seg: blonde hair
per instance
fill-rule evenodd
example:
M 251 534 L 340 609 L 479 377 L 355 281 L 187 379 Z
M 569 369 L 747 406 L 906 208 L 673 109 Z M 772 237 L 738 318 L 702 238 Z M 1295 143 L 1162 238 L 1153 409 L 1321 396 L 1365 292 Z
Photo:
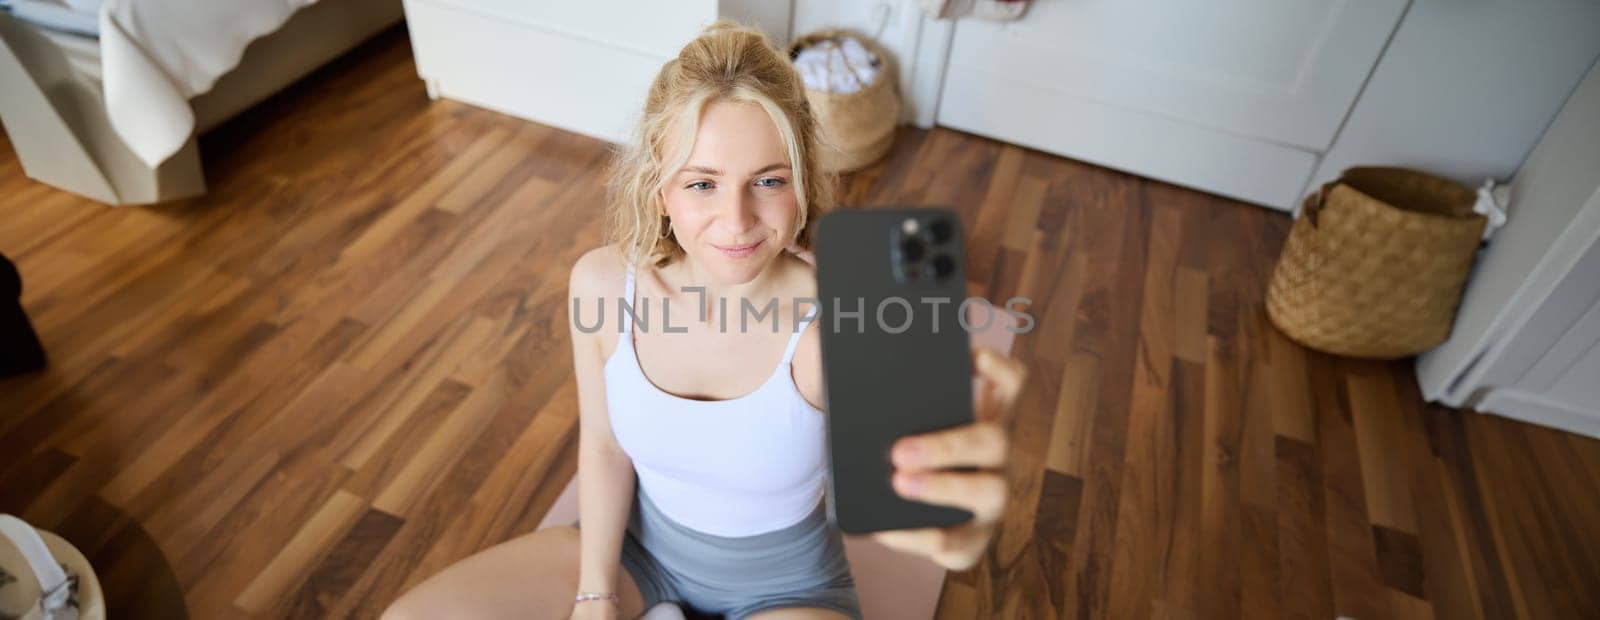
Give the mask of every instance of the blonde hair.
M 667 228 L 661 192 L 670 176 L 686 164 L 704 107 L 713 102 L 749 102 L 758 104 L 771 116 L 787 149 L 798 204 L 795 247 L 810 250 L 816 220 L 835 205 L 835 177 L 820 171 L 816 161 L 822 139 L 798 74 L 787 58 L 762 31 L 721 19 L 683 47 L 676 58 L 665 63 L 651 84 L 633 141 L 620 146 L 614 154 L 608 178 L 607 241 L 618 245 L 631 260 L 662 266 L 684 256 L 684 250 Z M 674 126 L 682 130 L 671 135 Z

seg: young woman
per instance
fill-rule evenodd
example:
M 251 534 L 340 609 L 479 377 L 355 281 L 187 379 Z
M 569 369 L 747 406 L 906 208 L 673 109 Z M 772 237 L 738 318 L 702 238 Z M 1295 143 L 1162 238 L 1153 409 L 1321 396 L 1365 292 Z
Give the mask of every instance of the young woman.
M 815 222 L 834 200 L 830 180 L 815 169 L 820 137 L 797 75 L 783 54 L 760 32 L 725 22 L 711 26 L 663 67 L 649 91 L 637 142 L 623 149 L 614 163 L 607 230 L 611 243 L 582 255 L 570 274 L 572 339 L 580 413 L 579 484 L 580 524 L 542 529 L 466 558 L 401 596 L 386 617 L 632 618 L 663 600 L 690 610 L 734 618 L 860 618 L 859 605 L 839 532 L 827 523 L 824 501 L 825 431 L 818 331 L 791 300 L 816 297 L 814 269 L 795 253 L 809 250 Z M 963 526 L 878 533 L 878 541 L 958 570 L 973 566 L 989 542 L 1008 495 L 1001 469 L 1009 445 L 995 418 L 1013 404 L 1024 377 L 1019 363 L 983 349 L 974 362 L 988 389 L 979 390 L 978 423 L 903 440 L 894 447 L 895 487 L 905 497 L 970 509 L 977 517 Z M 625 299 L 642 312 L 643 324 L 618 316 L 616 303 Z M 777 311 L 760 317 L 743 311 L 745 303 L 762 310 L 775 298 Z

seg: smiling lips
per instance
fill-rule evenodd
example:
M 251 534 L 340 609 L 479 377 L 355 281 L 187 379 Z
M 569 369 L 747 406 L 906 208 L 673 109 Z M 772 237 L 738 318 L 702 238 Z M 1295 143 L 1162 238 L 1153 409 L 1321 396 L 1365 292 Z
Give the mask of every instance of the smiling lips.
M 730 246 L 713 245 L 728 257 L 737 259 L 752 256 L 755 252 L 764 242 L 763 240 L 744 245 Z

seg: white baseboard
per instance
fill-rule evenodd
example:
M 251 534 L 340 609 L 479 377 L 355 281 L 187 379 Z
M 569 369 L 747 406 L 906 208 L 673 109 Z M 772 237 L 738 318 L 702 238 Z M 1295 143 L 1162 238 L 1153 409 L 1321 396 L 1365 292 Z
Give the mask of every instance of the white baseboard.
M 1530 393 L 1507 389 L 1496 389 L 1487 393 L 1474 408 L 1479 411 L 1600 439 L 1600 409 L 1583 410 Z

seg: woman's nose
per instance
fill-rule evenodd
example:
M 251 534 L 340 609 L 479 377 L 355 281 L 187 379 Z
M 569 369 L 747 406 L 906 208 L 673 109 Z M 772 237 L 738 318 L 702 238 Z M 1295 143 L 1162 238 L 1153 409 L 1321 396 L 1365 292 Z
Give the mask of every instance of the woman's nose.
M 721 219 L 724 226 L 732 233 L 740 233 L 753 227 L 757 219 L 755 213 L 755 201 L 748 191 L 729 192 L 727 203 L 724 207 Z

